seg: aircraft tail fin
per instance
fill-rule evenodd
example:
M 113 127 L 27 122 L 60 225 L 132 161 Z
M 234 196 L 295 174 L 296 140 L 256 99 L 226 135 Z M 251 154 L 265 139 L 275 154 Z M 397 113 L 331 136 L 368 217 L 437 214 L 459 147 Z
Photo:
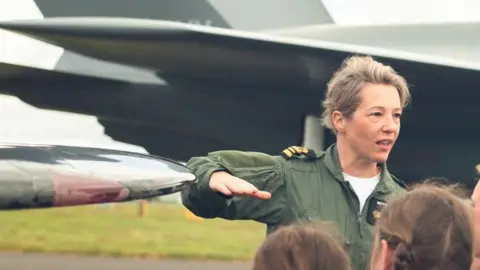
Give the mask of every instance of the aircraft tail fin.
M 154 19 L 175 21 L 251 31 L 317 24 L 334 23 L 322 2 L 318 0 L 264 0 L 260 1 L 254 0 L 229 1 L 221 0 L 140 0 L 136 1 L 125 0 L 34 0 L 44 17 L 91 16 L 122 17 Z

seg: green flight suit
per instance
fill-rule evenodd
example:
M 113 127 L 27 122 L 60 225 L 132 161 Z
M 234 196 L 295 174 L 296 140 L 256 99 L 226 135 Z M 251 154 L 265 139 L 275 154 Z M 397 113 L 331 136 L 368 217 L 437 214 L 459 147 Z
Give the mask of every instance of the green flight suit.
M 380 181 L 365 203 L 364 209 L 360 209 L 359 201 L 349 183 L 344 180 L 335 143 L 326 150 L 309 157 L 300 155 L 294 155 L 290 158 L 279 156 L 273 156 L 262 153 L 237 151 L 219 151 L 211 153 L 204 157 L 195 157 L 189 160 L 187 166 L 192 169 L 199 179 L 198 183 L 181 192 L 184 206 L 196 215 L 206 218 L 222 218 L 230 220 L 253 220 L 266 224 L 268 234 L 279 226 L 299 222 L 320 220 L 337 222 L 339 232 L 343 234 L 344 244 L 351 256 L 353 269 L 367 269 L 370 254 L 373 235 L 374 213 L 382 208 L 388 196 L 403 191 L 405 186 L 400 181 L 390 174 L 384 164 L 379 165 L 382 169 Z M 222 170 L 251 183 L 261 190 L 270 192 L 272 196 L 270 200 L 262 200 L 247 196 L 228 197 L 213 191 L 209 187 L 209 178 L 212 172 Z

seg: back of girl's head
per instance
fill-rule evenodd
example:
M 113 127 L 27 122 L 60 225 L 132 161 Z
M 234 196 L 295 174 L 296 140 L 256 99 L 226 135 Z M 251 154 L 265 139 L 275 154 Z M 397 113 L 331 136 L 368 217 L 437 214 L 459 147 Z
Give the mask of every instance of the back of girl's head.
M 376 234 L 372 257 L 372 263 L 378 262 L 380 258 L 382 241 L 383 239 L 385 244 L 383 262 L 384 269 L 405 270 L 427 270 L 431 269 L 442 270 L 452 269 L 461 270 L 469 270 L 473 259 L 474 243 L 473 210 L 463 199 L 458 196 L 454 187 L 441 186 L 430 183 L 416 186 L 411 190 L 390 201 L 382 211 L 376 223 Z
M 350 270 L 350 260 L 348 255 L 335 236 L 334 231 L 324 225 L 315 226 L 307 225 L 289 225 L 278 229 L 267 237 L 258 250 L 254 260 L 253 270 L 319 270 L 323 269 Z

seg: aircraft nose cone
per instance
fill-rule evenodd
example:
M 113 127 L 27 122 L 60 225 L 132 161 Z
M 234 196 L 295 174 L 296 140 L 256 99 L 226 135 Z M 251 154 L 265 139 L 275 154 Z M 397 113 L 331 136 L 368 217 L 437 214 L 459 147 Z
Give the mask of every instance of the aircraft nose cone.
M 94 148 L 67 146 L 12 144 L 5 144 L 0 146 L 0 209 L 5 210 L 67 206 L 115 202 L 121 202 L 162 196 L 178 192 L 196 182 L 196 177 L 187 167 L 180 163 L 159 157 L 122 151 Z

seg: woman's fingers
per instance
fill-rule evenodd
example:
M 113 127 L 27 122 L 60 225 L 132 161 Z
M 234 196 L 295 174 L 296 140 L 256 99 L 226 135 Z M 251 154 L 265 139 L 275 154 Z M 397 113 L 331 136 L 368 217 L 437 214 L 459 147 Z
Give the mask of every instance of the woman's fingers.
M 211 179 L 210 184 L 210 188 L 225 195 L 230 196 L 252 196 L 261 199 L 270 199 L 272 195 L 268 192 L 263 191 L 259 191 L 254 185 L 246 181 L 228 174 L 218 174 L 219 177 L 214 178 L 216 179 Z

